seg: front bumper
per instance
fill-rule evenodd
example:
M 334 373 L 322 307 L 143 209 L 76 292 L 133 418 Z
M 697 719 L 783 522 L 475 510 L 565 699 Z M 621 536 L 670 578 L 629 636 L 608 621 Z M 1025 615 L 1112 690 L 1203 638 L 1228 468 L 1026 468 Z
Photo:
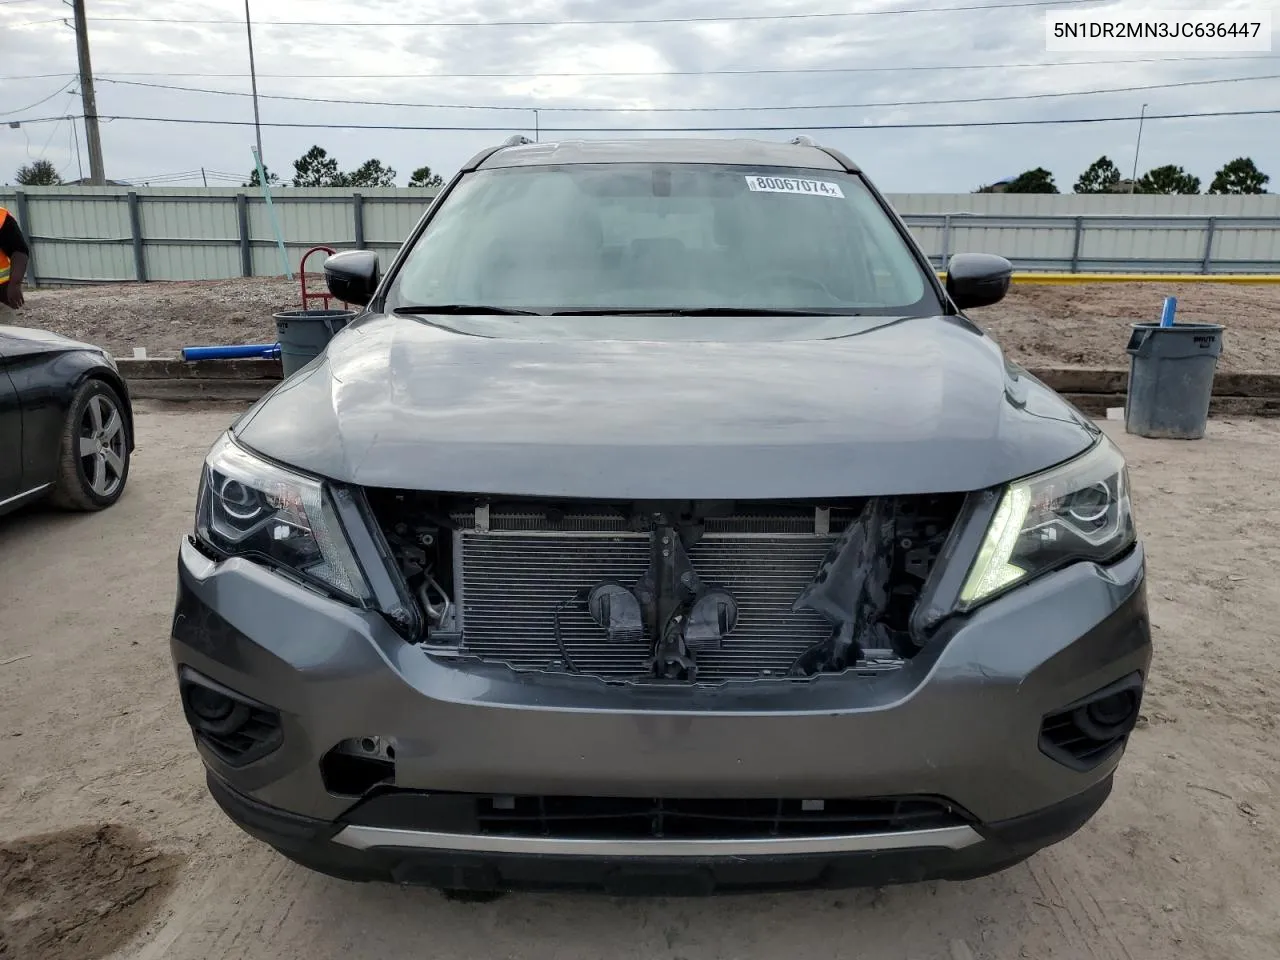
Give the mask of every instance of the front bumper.
M 307 868 L 347 880 L 389 882 L 459 891 L 492 892 L 511 890 L 592 890 L 620 896 L 650 895 L 673 896 L 794 889 L 876 886 L 940 879 L 965 881 L 1010 867 L 1042 848 L 1070 836 L 1092 817 L 1108 797 L 1113 783 L 1110 775 L 1081 794 L 1049 808 L 1009 821 L 984 825 L 961 844 L 958 837 L 928 838 L 886 849 L 820 849 L 782 854 L 763 848 L 642 856 L 618 849 L 617 843 L 593 845 L 587 842 L 573 851 L 456 850 L 404 845 L 389 837 L 386 842 L 355 846 L 344 840 L 353 826 L 287 814 L 240 795 L 211 773 L 207 776 L 211 794 L 229 817 L 249 833 Z
M 1104 799 L 1121 752 L 1118 748 L 1089 769 L 1075 769 L 1046 754 L 1039 741 L 1042 718 L 1127 676 L 1145 677 L 1151 656 L 1141 548 L 1109 569 L 1082 563 L 1035 581 L 982 608 L 901 670 L 876 678 L 827 677 L 800 684 L 744 683 L 703 690 L 611 686 L 577 677 L 532 676 L 437 661 L 402 640 L 378 615 L 333 602 L 242 559 L 214 563 L 183 542 L 172 644 L 175 663 L 279 712 L 280 743 L 254 762 L 234 767 L 201 744 L 216 795 L 236 821 L 297 859 L 385 877 L 438 878 L 441 870 L 461 872 L 455 886 L 538 883 L 533 865 L 576 863 L 569 885 L 599 885 L 612 861 L 672 863 L 716 886 L 742 886 L 765 863 L 811 883 L 886 871 L 887 880 L 980 874 L 1022 857 L 1078 828 Z M 320 759 L 338 743 L 363 736 L 395 741 L 395 786 L 406 790 L 511 795 L 721 798 L 934 796 L 945 798 L 967 813 L 971 833 L 901 839 L 854 850 L 835 842 L 775 855 L 762 848 L 745 857 L 734 851 L 716 870 L 714 851 L 632 857 L 622 852 L 494 850 L 474 838 L 468 850 L 431 847 L 432 839 L 352 833 L 334 840 L 357 798 L 329 793 L 321 776 Z M 255 829 L 248 808 L 317 825 L 302 851 L 273 829 Z M 1015 843 L 1001 838 L 1000 825 L 1023 822 Z

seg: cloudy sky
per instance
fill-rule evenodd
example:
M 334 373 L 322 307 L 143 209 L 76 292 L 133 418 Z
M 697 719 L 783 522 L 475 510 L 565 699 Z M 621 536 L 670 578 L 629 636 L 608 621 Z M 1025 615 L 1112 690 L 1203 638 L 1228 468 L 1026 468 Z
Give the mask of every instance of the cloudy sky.
M 294 158 L 317 142 L 349 169 L 374 156 L 398 170 L 400 184 L 423 163 L 448 176 L 473 153 L 513 132 L 533 133 L 535 107 L 544 139 L 580 136 L 555 128 L 795 127 L 748 135 L 780 140 L 807 131 L 854 157 L 888 191 L 964 191 L 1031 167 L 1049 167 L 1064 191 L 1098 155 L 1109 154 L 1127 174 L 1132 163 L 1137 123 L 902 130 L 894 125 L 1137 115 L 1144 103 L 1149 114 L 1280 108 L 1280 44 L 1269 54 L 1141 53 L 1045 53 L 1044 6 L 1008 6 L 1009 0 L 460 0 L 251 0 L 263 123 L 328 124 L 335 130 L 263 126 L 267 165 L 290 177 Z M 117 119 L 101 125 L 108 177 L 200 185 L 200 167 L 212 172 L 211 187 L 251 168 L 252 126 L 200 125 L 191 120 L 253 121 L 242 0 L 87 0 L 98 109 L 101 116 L 172 118 L 170 123 Z M 62 0 L 0 0 L 0 183 L 31 159 L 48 158 L 68 180 L 81 175 L 72 135 L 77 126 L 83 166 L 83 128 L 69 120 L 13 123 L 79 114 L 74 31 L 59 19 L 70 14 Z M 1233 156 L 1251 155 L 1280 190 L 1280 115 L 1149 121 L 1143 133 L 1141 167 L 1180 163 L 1206 183 Z M 1074 5 L 1079 9 L 1253 9 L 1274 7 L 1274 0 L 1105 0 Z M 872 15 L 688 23 L 565 24 L 569 21 L 848 13 Z M 1164 85 L 1242 77 L 1270 79 L 997 102 L 917 103 Z M 498 128 L 488 131 L 350 129 L 350 125 Z M 365 103 L 314 103 L 273 97 L 312 97 Z M 887 127 L 883 129 L 814 130 L 829 125 Z M 395 22 L 396 26 L 332 26 L 352 22 Z M 234 95 L 136 85 L 198 87 Z M 709 107 L 753 107 L 733 112 L 693 111 Z M 168 18 L 227 22 L 136 22 Z M 997 4 L 1000 10 L 945 10 Z M 817 105 L 813 110 L 766 109 Z

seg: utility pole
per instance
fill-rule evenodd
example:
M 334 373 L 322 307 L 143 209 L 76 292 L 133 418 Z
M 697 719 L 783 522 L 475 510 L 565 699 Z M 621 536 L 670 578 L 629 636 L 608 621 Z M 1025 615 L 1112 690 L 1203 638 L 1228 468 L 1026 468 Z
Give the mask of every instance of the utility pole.
M 250 6 L 249 0 L 245 0 L 245 16 L 248 41 L 248 48 L 254 115 L 254 120 L 257 152 L 259 159 L 263 156 L 258 95 L 256 80 L 256 70 L 253 46 Z
M 80 84 L 86 136 L 86 145 L 89 156 L 91 183 L 95 185 L 105 184 L 105 175 L 90 57 L 90 51 L 85 10 L 85 0 L 71 0 L 76 34 Z
M 1145 111 L 1148 104 L 1144 103 L 1141 108 L 1140 119 L 1138 130 L 1133 168 L 1133 172 L 1130 184 L 1130 195 L 1136 192 L 1137 173 L 1144 120 L 1145 120 Z

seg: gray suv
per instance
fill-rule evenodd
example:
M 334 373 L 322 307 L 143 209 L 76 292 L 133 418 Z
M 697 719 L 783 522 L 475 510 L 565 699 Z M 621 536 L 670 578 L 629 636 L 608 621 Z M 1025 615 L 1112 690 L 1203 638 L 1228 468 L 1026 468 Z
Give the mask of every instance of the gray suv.
M 1090 420 L 1010 361 L 964 314 L 1004 297 L 1012 275 L 1007 260 L 973 253 L 952 258 L 943 283 L 882 196 L 847 157 L 803 139 L 787 144 L 736 140 L 531 143 L 519 139 L 476 156 L 442 191 L 384 274 L 374 253 L 340 252 L 325 267 L 331 292 L 366 309 L 321 355 L 242 416 L 207 455 L 193 533 L 181 543 L 172 647 L 181 697 L 215 799 L 243 829 L 308 867 L 348 879 L 424 884 L 479 897 L 522 886 L 668 894 L 967 878 L 1004 868 L 1077 831 L 1105 801 L 1139 708 L 1151 654 L 1143 568 L 1123 457 Z

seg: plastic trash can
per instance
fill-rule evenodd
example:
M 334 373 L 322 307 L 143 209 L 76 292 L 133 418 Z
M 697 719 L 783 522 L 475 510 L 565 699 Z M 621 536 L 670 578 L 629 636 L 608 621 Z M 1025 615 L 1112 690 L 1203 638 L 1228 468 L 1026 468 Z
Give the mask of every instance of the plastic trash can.
M 288 377 L 321 354 L 331 339 L 356 316 L 356 312 L 348 310 L 295 310 L 275 314 L 284 376 Z
M 1216 366 L 1222 349 L 1223 326 L 1214 324 L 1180 323 L 1166 327 L 1156 323 L 1135 323 L 1127 349 L 1132 360 L 1125 409 L 1126 432 L 1149 438 L 1200 439 L 1205 433 Z

